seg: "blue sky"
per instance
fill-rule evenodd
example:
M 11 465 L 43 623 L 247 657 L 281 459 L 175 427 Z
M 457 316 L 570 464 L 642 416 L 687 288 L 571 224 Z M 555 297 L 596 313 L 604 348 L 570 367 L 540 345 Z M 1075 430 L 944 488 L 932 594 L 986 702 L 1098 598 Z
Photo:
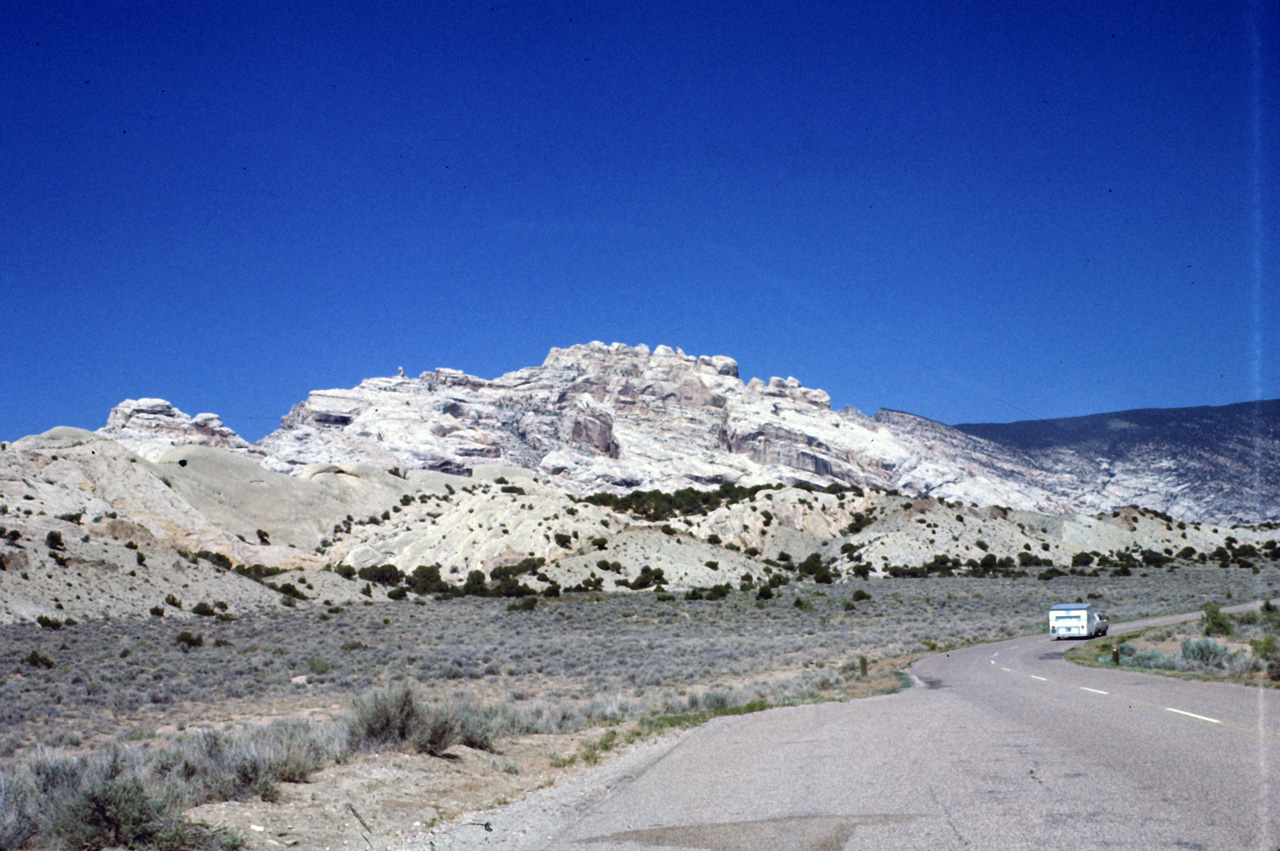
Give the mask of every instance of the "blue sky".
M 62 424 L 97 429 L 120 399 L 163 396 L 190 414 L 212 410 L 249 439 L 259 438 L 312 389 L 353 386 L 366 377 L 452 366 L 487 378 L 542 361 L 549 348 L 600 339 L 736 357 L 744 377 L 792 376 L 868 413 L 888 406 L 956 424 L 1280 398 L 1277 234 L 1280 2 L 981 2 L 807 3 L 756 9 L 742 3 L 596 4 L 113 2 L 73 4 L 42 0 L 0 6 L 0 304 L 4 312 L 0 438 L 11 439 Z

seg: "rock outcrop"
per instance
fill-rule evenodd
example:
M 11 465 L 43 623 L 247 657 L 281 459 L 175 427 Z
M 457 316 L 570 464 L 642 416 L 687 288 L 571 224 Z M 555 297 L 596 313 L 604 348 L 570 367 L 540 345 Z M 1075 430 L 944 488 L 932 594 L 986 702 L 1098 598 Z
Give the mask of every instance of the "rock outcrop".
M 487 380 L 444 368 L 417 377 L 370 378 L 354 389 L 316 391 L 282 420 L 282 428 L 259 443 L 269 467 L 276 470 L 357 458 L 390 467 L 457 472 L 480 465 L 499 463 L 537 471 L 575 493 L 642 488 L 708 487 L 723 483 L 808 482 L 820 485 L 835 482 L 892 488 L 914 474 L 921 484 L 942 486 L 941 495 L 979 499 L 988 495 L 972 473 L 980 470 L 1006 480 L 1024 471 L 1019 454 L 964 435 L 952 458 L 929 458 L 917 441 L 901 439 L 894 429 L 853 410 L 831 411 L 829 395 L 790 378 L 739 380 L 737 363 L 728 357 L 691 357 L 677 348 L 592 344 L 552 350 L 543 364 Z M 1043 489 L 1025 482 L 1016 489 L 995 489 L 1025 507 L 1057 508 L 1059 501 Z M 932 465 L 945 467 L 944 481 L 924 481 L 920 474 Z
M 169 448 L 182 445 L 202 445 L 256 455 L 251 445 L 223 423 L 220 417 L 211 413 L 201 413 L 192 418 L 163 399 L 145 398 L 140 400 L 127 399 L 111 410 L 106 425 L 97 432 L 108 437 L 148 460 L 154 460 Z
M 1243 523 L 1280 518 L 1280 404 L 1262 412 L 1267 426 L 1240 433 L 1242 419 L 1204 414 L 1216 408 L 1166 412 L 1169 418 L 1191 418 L 1185 427 L 1138 443 L 1128 430 L 1128 442 L 1013 440 L 998 427 L 953 427 L 886 408 L 869 417 L 851 408 L 833 412 L 828 394 L 791 378 L 740 380 L 737 363 L 729 357 L 693 357 L 676 348 L 594 343 L 552 350 L 543 363 L 489 380 L 444 368 L 414 376 L 370 378 L 354 388 L 314 391 L 281 420 L 281 428 L 251 447 L 210 413 L 191 418 L 161 400 L 128 400 L 115 409 L 102 432 L 151 460 L 173 445 L 201 443 L 247 456 L 275 472 L 295 472 L 306 465 L 363 462 L 381 469 L 428 470 L 463 476 L 489 464 L 523 468 L 571 493 L 768 483 L 848 484 L 1052 514 L 1109 511 L 1134 503 L 1185 519 Z

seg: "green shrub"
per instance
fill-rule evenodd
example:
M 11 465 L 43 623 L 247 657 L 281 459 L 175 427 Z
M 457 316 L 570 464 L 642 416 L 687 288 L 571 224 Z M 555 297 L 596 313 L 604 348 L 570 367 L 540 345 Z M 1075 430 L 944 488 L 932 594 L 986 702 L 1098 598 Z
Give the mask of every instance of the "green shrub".
M 280 593 L 287 599 L 304 601 L 309 599 L 307 595 L 291 583 L 287 582 L 279 584 L 278 585 L 270 582 L 263 582 L 264 585 Z
M 216 610 L 209 604 L 205 602 L 200 602 L 193 607 L 192 612 L 193 614 L 204 617 L 211 617 L 217 614 Z
M 481 570 L 476 569 L 469 571 L 466 581 L 462 588 L 462 593 L 465 595 L 486 597 L 488 590 L 484 574 Z
M 51 550 L 61 550 L 65 549 L 63 542 L 61 533 L 57 531 L 52 530 L 47 533 L 45 540 L 46 546 Z
M 322 675 L 330 671 L 332 666 L 323 657 L 311 656 L 306 661 L 306 666 L 309 673 L 316 675 Z
M 197 561 L 203 559 L 223 570 L 231 570 L 232 566 L 231 559 L 226 555 L 205 550 L 199 550 L 194 556 Z
M 399 745 L 409 739 L 420 720 L 421 708 L 412 691 L 405 685 L 357 697 L 352 704 L 353 711 L 348 723 L 351 750 L 370 750 L 389 745 Z
M 1234 629 L 1228 617 L 1222 613 L 1217 605 L 1211 602 L 1205 604 L 1201 622 L 1203 626 L 1203 635 L 1208 636 L 1218 635 L 1223 636 L 1231 635 Z
M 452 587 L 442 579 L 440 564 L 427 566 L 421 565 L 415 568 L 410 577 L 410 583 L 414 594 L 422 595 L 448 592 Z
M 380 747 L 409 745 L 417 752 L 440 756 L 456 743 L 483 750 L 493 751 L 493 725 L 476 706 L 463 703 L 423 706 L 407 686 L 394 686 L 386 690 L 373 692 L 353 701 L 353 713 L 349 720 L 349 739 L 352 750 L 371 750 Z
M 162 617 L 165 613 L 165 609 L 161 606 L 154 606 L 149 609 L 151 616 Z
M 55 811 L 50 825 L 51 831 L 67 846 L 78 849 L 97 849 L 107 847 L 154 847 L 165 839 L 172 839 L 180 828 L 173 816 L 161 802 L 151 797 L 140 778 L 130 775 L 112 777 L 85 787 Z M 165 842 L 168 847 L 182 847 Z
M 178 646 L 185 651 L 193 648 L 202 647 L 204 642 L 202 634 L 194 634 L 184 630 L 177 635 L 173 643 L 176 646 Z
M 33 667 L 38 667 L 47 669 L 51 669 L 56 666 L 52 659 L 41 654 L 37 648 L 21 660 L 25 663 Z
M 405 580 L 405 574 L 392 564 L 381 565 L 362 568 L 357 574 L 360 579 L 373 583 L 385 586 L 398 586 Z
M 1251 649 L 1256 657 L 1263 660 L 1269 660 L 1280 655 L 1280 645 L 1275 634 L 1267 634 L 1263 638 L 1250 640 Z
M 63 622 L 57 618 L 53 618 L 43 615 L 39 615 L 37 618 L 37 623 L 43 628 L 51 630 L 59 630 L 63 628 Z
M 173 594 L 171 593 L 166 596 L 164 603 L 174 608 L 181 609 L 183 605 L 182 601 Z
M 709 600 L 717 600 L 722 599 L 728 596 L 732 590 L 730 583 L 720 583 L 712 586 L 704 591 L 704 599 Z
M 557 546 L 563 549 L 569 549 L 572 545 L 572 539 L 569 534 L 561 533 L 555 533 L 554 539 Z
M 401 586 L 392 589 L 387 593 L 388 600 L 399 601 L 406 599 L 409 593 L 408 589 L 402 586 Z
M 512 612 L 516 612 L 520 611 L 527 612 L 532 611 L 537 607 L 538 599 L 536 596 L 526 596 L 519 600 L 508 604 L 507 611 Z

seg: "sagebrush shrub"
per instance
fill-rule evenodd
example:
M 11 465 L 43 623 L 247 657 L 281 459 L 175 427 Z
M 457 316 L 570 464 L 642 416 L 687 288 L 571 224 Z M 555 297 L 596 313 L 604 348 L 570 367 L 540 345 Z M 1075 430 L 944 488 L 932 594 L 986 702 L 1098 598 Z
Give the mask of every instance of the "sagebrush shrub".
M 401 685 L 370 693 L 353 701 L 353 713 L 349 721 L 349 740 L 352 750 L 370 750 L 382 746 L 399 746 L 407 744 L 418 752 L 439 756 L 456 743 L 491 752 L 496 731 L 493 718 L 474 704 L 458 702 L 423 705 L 408 686 Z
M 25 779 L 0 768 L 0 851 L 15 851 L 36 833 L 33 795 Z

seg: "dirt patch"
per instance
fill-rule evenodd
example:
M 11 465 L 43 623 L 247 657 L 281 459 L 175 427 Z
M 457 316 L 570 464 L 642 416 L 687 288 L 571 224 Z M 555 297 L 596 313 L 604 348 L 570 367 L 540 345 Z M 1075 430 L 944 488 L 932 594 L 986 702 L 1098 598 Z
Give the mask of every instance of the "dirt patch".
M 398 846 L 408 837 L 457 820 L 462 814 L 495 808 L 584 769 L 582 764 L 555 766 L 565 753 L 576 753 L 587 735 L 548 735 L 526 737 L 502 742 L 501 753 L 489 753 L 460 746 L 450 750 L 445 758 L 395 752 L 368 755 L 318 771 L 307 784 L 280 784 L 280 798 L 275 804 L 261 801 L 213 803 L 198 807 L 186 813 L 192 821 L 235 828 L 245 838 L 248 849 L 295 847 L 303 849 L 369 848 L 380 849 Z

